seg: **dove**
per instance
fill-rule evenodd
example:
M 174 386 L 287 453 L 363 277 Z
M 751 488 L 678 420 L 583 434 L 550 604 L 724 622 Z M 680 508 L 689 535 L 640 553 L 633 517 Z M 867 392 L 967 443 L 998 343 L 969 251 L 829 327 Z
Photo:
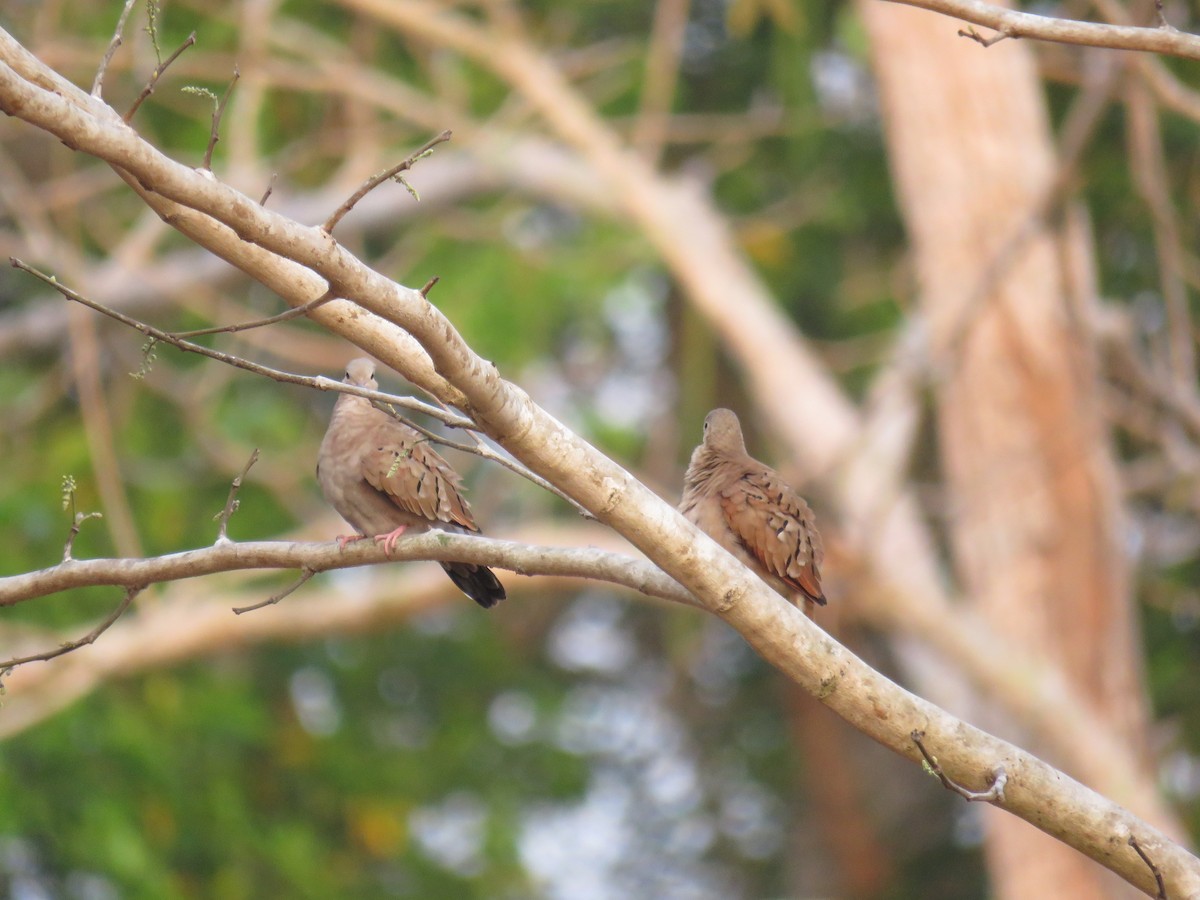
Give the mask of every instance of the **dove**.
M 822 544 L 811 508 L 774 470 L 747 454 L 738 417 L 729 409 L 715 409 L 705 418 L 703 440 L 694 450 L 685 476 L 684 489 L 679 511 L 784 597 L 805 610 L 804 600 L 820 605 L 827 603 L 821 585 Z
M 343 393 L 339 396 L 318 453 L 317 478 L 326 501 L 360 534 L 338 538 L 340 545 L 370 536 L 390 554 L 401 534 L 422 532 L 432 528 L 458 533 L 480 533 L 468 504 L 462 495 L 461 479 L 447 461 L 434 450 L 425 436 L 374 406 L 365 398 Z M 505 589 L 489 567 L 467 563 L 443 562 L 442 566 L 458 588 L 483 608 L 491 608 L 506 597 Z M 348 363 L 343 383 L 377 391 L 374 362 L 361 357 Z

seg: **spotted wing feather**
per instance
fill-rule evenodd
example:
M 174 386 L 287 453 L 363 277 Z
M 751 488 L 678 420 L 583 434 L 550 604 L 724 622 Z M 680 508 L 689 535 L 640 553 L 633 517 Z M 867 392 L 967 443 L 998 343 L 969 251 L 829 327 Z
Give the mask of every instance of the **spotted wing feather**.
M 819 605 L 826 604 L 820 582 L 820 566 L 823 559 L 823 550 L 812 512 L 805 501 L 794 493 L 772 470 L 746 472 L 730 486 L 720 492 L 720 502 L 729 527 L 745 549 L 757 559 L 768 573 Z
M 362 459 L 362 476 L 375 489 L 387 495 L 394 504 L 406 513 L 434 524 L 455 525 L 472 532 L 479 531 L 468 504 L 461 493 L 461 479 L 445 459 L 440 456 L 420 433 L 399 423 L 388 421 L 377 428 Z

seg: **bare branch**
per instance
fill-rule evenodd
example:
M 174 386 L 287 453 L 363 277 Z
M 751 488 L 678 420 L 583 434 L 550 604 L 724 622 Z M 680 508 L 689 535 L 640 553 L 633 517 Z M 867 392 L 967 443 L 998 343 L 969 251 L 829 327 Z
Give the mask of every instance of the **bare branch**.
M 949 778 L 933 756 L 928 752 L 923 743 L 925 732 L 920 730 L 914 730 L 911 735 L 912 740 L 919 750 L 929 771 L 937 777 L 946 788 L 970 801 L 990 802 L 998 805 L 1004 801 L 1004 791 L 1008 778 L 1007 773 L 1002 765 L 992 771 L 989 778 L 991 786 L 987 791 L 979 792 L 968 789 Z
M 222 511 L 217 517 L 219 524 L 218 536 L 215 543 L 219 544 L 231 542 L 227 536 L 228 521 L 241 503 L 237 499 L 238 492 L 250 468 L 255 464 L 259 457 L 259 449 L 255 448 L 245 466 L 232 482 L 225 506 Z
M 1200 59 L 1200 37 L 1168 27 L 1143 27 L 1100 24 L 1038 15 L 1010 9 L 976 0 L 890 0 L 896 2 L 929 10 L 990 28 L 1006 36 L 1016 38 L 1031 38 L 1059 43 L 1161 53 L 1191 59 Z M 984 39 L 971 31 L 959 32 L 988 46 L 1000 38 Z
M 395 178 L 401 182 L 412 193 L 412 189 L 398 176 L 403 172 L 408 170 L 418 161 L 430 153 L 435 146 L 451 139 L 451 130 L 445 130 L 429 141 L 400 163 L 385 171 L 370 178 L 338 208 L 321 228 L 330 235 L 338 223 L 364 197 L 384 181 Z
M 102 97 L 103 82 L 109 65 L 116 51 L 123 44 L 123 33 L 127 20 L 136 0 L 126 0 L 116 26 L 111 40 L 96 73 L 92 88 L 91 95 L 98 99 Z
M 433 531 L 400 539 L 390 555 L 372 541 L 357 541 L 340 548 L 337 542 L 222 542 L 209 547 L 149 558 L 71 560 L 49 568 L 18 575 L 0 577 L 0 608 L 80 587 L 107 585 L 135 587 L 228 571 L 255 569 L 308 569 L 315 573 L 395 561 L 432 560 L 471 563 L 509 570 L 522 575 L 548 575 L 589 578 L 623 586 L 646 595 L 693 606 L 697 603 L 685 589 L 650 563 L 624 555 L 587 548 L 535 547 L 510 541 Z
M 16 657 L 0 663 L 0 671 L 6 674 L 13 669 L 29 662 L 50 660 L 75 650 L 83 646 L 92 644 L 95 640 L 116 622 L 143 588 L 139 586 L 126 587 L 122 601 L 108 616 L 89 632 L 81 638 L 63 643 L 55 649 L 22 657 Z
M 196 35 L 194 30 L 183 43 L 168 57 L 156 67 L 149 80 L 124 117 L 124 121 L 128 123 L 133 117 L 144 101 L 153 93 L 158 81 L 172 63 L 185 51 L 196 43 Z
M 313 300 L 300 306 L 291 308 L 281 313 L 266 318 L 243 323 L 199 329 L 183 332 L 171 332 L 176 338 L 185 339 L 212 334 L 227 333 L 231 334 L 276 324 L 301 317 L 336 298 L 332 292 L 328 291 Z

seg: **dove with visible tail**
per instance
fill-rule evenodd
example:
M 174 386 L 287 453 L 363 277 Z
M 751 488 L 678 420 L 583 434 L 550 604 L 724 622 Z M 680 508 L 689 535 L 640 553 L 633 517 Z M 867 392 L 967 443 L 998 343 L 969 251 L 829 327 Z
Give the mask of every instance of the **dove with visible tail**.
M 432 527 L 455 533 L 480 533 L 468 504 L 462 495 L 461 479 L 447 461 L 435 451 L 425 436 L 372 405 L 368 399 L 344 393 L 339 396 L 318 454 L 317 477 L 325 498 L 359 534 L 338 539 L 343 547 L 347 542 L 371 536 L 390 553 L 403 532 L 422 532 Z M 442 566 L 458 588 L 483 608 L 491 608 L 506 597 L 505 589 L 490 568 L 477 564 L 442 562 Z M 374 362 L 361 357 L 350 362 L 343 382 L 377 391 Z

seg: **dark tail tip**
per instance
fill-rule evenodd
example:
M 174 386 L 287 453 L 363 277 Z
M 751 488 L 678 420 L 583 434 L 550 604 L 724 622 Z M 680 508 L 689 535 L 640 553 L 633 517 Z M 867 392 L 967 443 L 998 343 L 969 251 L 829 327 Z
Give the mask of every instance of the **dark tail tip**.
M 457 587 L 483 608 L 491 608 L 506 598 L 505 589 L 491 570 L 484 566 L 462 563 L 443 563 L 442 566 Z

